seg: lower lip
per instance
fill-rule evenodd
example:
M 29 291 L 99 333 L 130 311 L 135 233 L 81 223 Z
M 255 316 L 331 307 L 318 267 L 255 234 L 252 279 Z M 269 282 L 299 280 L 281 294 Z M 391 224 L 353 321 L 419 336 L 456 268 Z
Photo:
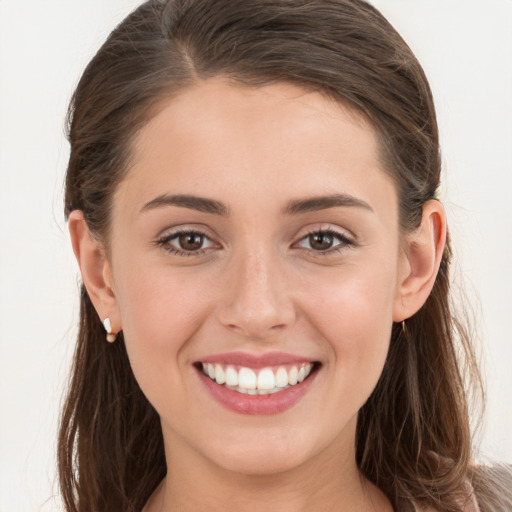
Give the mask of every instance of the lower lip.
M 202 383 L 215 400 L 228 409 L 241 414 L 252 415 L 266 415 L 277 414 L 285 411 L 294 405 L 306 394 L 318 372 L 314 371 L 304 381 L 282 391 L 265 395 L 250 395 L 231 390 L 222 385 L 221 386 L 198 370 L 198 374 Z

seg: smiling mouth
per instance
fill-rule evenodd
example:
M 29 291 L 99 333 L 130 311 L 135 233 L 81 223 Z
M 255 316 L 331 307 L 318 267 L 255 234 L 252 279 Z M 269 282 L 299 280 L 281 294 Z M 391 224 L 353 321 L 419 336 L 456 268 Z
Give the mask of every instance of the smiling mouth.
M 310 376 L 312 372 L 318 368 L 319 364 L 312 362 L 305 362 L 301 364 L 295 364 L 285 365 L 255 369 L 249 367 L 208 363 L 200 362 L 195 365 L 202 373 L 218 384 L 228 389 L 239 393 L 251 395 L 267 395 L 281 392 L 300 384 Z

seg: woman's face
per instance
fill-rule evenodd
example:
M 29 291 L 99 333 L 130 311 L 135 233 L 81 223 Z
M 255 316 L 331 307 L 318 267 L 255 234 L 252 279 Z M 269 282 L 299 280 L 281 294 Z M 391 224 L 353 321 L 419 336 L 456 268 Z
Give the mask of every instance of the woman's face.
M 133 167 L 114 195 L 110 266 L 119 317 L 132 367 L 140 386 L 161 417 L 166 447 L 176 461 L 193 459 L 237 472 L 262 474 L 287 470 L 313 460 L 327 465 L 330 457 L 353 456 L 356 415 L 375 387 L 386 358 L 399 287 L 408 266 L 400 245 L 396 189 L 378 161 L 376 136 L 367 122 L 354 112 L 319 95 L 285 83 L 257 88 L 230 85 L 221 79 L 213 79 L 189 89 L 167 103 L 136 137 Z

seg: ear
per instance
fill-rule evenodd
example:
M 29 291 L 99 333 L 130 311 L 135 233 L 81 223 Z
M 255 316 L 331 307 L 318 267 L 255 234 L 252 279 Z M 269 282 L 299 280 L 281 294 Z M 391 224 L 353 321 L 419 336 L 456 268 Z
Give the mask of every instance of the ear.
M 117 334 L 121 329 L 120 317 L 110 264 L 106 256 L 104 245 L 92 236 L 82 212 L 75 210 L 70 213 L 68 224 L 73 250 L 79 266 L 83 282 L 90 298 L 102 322 L 107 317 L 111 319 L 112 332 Z
M 394 322 L 400 322 L 414 315 L 425 303 L 434 285 L 440 265 L 446 243 L 447 226 L 445 209 L 438 200 L 430 200 L 424 204 L 421 225 L 413 232 L 406 236 L 404 254 L 400 266 L 400 276 L 394 304 L 393 317 Z

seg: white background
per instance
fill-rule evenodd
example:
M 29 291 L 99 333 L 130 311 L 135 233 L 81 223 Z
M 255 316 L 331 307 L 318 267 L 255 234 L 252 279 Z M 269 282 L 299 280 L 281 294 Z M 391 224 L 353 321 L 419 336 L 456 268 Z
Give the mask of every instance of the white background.
M 59 511 L 54 460 L 57 419 L 74 340 L 77 311 L 77 270 L 72 257 L 62 211 L 62 183 L 68 152 L 63 132 L 65 110 L 80 72 L 115 24 L 140 2 L 132 0 L 0 0 L 0 512 Z M 512 389 L 512 340 L 509 332 L 512 302 L 512 0 L 374 0 L 376 4 L 404 36 L 421 61 L 431 81 L 438 108 L 443 147 L 445 180 L 441 194 L 447 206 L 459 272 L 463 276 L 472 302 L 478 314 L 489 392 L 488 414 L 482 452 L 495 459 L 512 462 L 512 416 L 510 396 Z

